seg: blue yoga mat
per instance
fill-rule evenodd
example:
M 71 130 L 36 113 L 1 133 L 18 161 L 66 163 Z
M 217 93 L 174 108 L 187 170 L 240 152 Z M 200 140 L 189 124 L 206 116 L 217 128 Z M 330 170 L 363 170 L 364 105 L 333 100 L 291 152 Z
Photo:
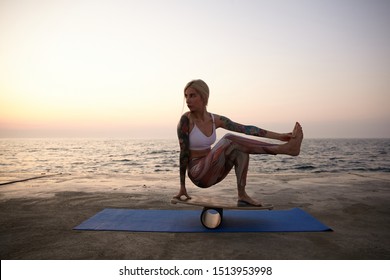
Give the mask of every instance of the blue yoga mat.
M 225 210 L 222 224 L 219 228 L 210 230 L 203 227 L 200 221 L 201 210 L 152 210 L 130 209 L 105 209 L 95 215 L 74 228 L 76 230 L 107 231 L 153 232 L 257 232 L 294 232 L 331 231 L 331 229 L 301 209 L 297 208 L 287 210 L 274 210 L 270 211 L 258 210 Z

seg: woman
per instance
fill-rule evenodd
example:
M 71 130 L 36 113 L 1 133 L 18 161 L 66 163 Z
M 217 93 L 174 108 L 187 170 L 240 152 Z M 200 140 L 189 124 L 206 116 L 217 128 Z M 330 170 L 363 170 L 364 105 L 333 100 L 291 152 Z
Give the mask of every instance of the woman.
M 195 185 L 202 188 L 207 188 L 218 183 L 224 179 L 234 166 L 237 180 L 238 198 L 238 204 L 242 206 L 248 205 L 255 206 L 262 206 L 261 202 L 254 200 L 247 194 L 245 190 L 249 159 L 249 154 L 270 154 L 272 155 L 283 154 L 294 156 L 299 155 L 303 136 L 303 132 L 299 123 L 296 123 L 292 133 L 286 133 L 282 134 L 269 131 L 253 126 L 239 124 L 223 116 L 209 113 L 206 108 L 209 96 L 209 89 L 206 83 L 201 80 L 193 80 L 188 83 L 184 90 L 184 94 L 187 105 L 190 111 L 183 114 L 179 122 L 177 130 L 180 147 L 180 191 L 174 198 L 181 199 L 184 195 L 186 199 L 191 199 L 186 190 L 185 181 L 186 172 L 188 169 L 188 176 Z M 248 135 L 257 136 L 271 139 L 275 139 L 287 142 L 283 144 L 272 144 L 250 139 L 236 135 L 230 134 L 226 134 L 212 149 L 211 146 L 216 142 L 216 128 L 223 128 L 230 131 L 242 133 Z

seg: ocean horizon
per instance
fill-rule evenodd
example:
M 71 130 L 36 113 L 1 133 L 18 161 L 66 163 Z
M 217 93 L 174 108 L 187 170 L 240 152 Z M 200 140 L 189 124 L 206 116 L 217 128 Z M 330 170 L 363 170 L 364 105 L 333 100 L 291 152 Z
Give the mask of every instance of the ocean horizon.
M 179 147 L 177 139 L 173 139 L 95 138 L 0 138 L 0 176 L 7 176 L 20 173 L 39 174 L 74 173 L 83 174 L 171 174 L 179 172 Z M 345 172 L 390 172 L 390 139 L 384 138 L 312 138 L 303 140 L 300 156 L 296 157 L 281 155 L 250 155 L 249 176 L 253 173 L 317 173 L 330 172 L 334 173 Z

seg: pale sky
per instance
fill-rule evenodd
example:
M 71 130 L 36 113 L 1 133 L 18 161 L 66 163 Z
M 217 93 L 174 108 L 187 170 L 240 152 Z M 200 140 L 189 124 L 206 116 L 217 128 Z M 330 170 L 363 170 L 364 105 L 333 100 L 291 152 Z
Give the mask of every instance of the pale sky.
M 210 86 L 209 111 L 226 116 L 237 122 L 254 125 L 277 132 L 289 132 L 296 121 L 300 121 L 307 137 L 390 137 L 390 0 L 284 0 L 205 0 L 144 0 L 140 1 L 122 0 L 0 0 L 0 137 L 136 137 L 175 138 L 177 123 L 183 111 L 183 88 L 189 80 L 201 78 Z

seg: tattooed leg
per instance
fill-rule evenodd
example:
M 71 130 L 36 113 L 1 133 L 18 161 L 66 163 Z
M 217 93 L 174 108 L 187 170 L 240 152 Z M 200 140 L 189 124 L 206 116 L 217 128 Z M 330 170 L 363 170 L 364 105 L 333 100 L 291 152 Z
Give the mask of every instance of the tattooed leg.
M 273 154 L 273 155 L 277 154 L 275 150 L 273 150 L 279 146 L 278 144 L 272 144 L 260 141 L 247 138 L 232 134 L 228 133 L 223 137 L 231 141 L 236 144 L 236 149 L 240 150 L 242 152 L 249 154 Z

